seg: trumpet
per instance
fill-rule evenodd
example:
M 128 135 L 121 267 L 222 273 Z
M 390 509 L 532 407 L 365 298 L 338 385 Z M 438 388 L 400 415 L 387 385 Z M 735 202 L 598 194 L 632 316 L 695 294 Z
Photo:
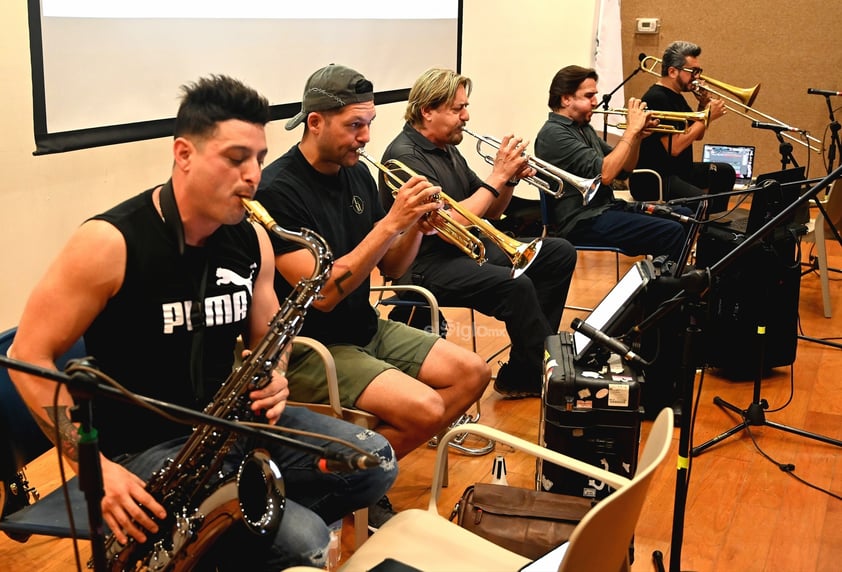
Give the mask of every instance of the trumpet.
M 692 90 L 698 94 L 705 91 L 718 98 L 731 103 L 739 107 L 725 105 L 726 109 L 744 118 L 754 121 L 757 118 L 749 114 L 752 113 L 784 127 L 789 127 L 785 123 L 767 114 L 761 112 L 751 107 L 760 89 L 760 84 L 750 88 L 740 88 L 700 74 L 699 78 L 704 84 L 695 79 L 691 84 Z M 656 65 L 662 64 L 662 60 L 653 56 L 645 56 L 640 62 L 639 66 L 641 70 L 660 77 L 660 73 L 654 70 Z M 805 133 L 806 141 L 793 136 L 787 133 L 780 134 L 807 147 L 811 151 L 822 153 L 822 149 L 814 147 L 810 142 L 823 146 L 822 141 Z M 718 91 L 711 86 L 719 87 Z
M 699 121 L 703 122 L 706 128 L 709 122 L 710 114 L 710 109 L 706 109 L 702 111 L 692 112 L 672 112 L 652 110 L 648 110 L 650 117 L 663 121 L 669 121 L 682 123 L 683 127 L 667 124 L 659 125 L 648 130 L 655 132 L 680 133 L 686 132 L 691 121 Z M 628 109 L 614 109 L 604 110 L 595 109 L 592 113 L 628 116 Z M 620 122 L 613 126 L 619 129 L 626 129 L 627 123 Z
M 444 238 L 459 248 L 479 265 L 487 262 L 485 244 L 472 231 L 474 229 L 489 239 L 503 251 L 512 263 L 511 277 L 516 279 L 524 272 L 536 257 L 541 248 L 541 238 L 537 238 L 527 244 L 516 240 L 501 232 L 488 222 L 463 207 L 441 190 L 433 199 L 443 203 L 444 207 L 428 215 L 428 221 Z M 400 161 L 390 159 L 383 164 L 376 160 L 361 148 L 356 150 L 360 156 L 383 173 L 387 185 L 395 196 L 402 185 L 417 174 Z M 456 221 L 447 210 L 452 210 L 471 223 L 466 226 Z
M 587 205 L 596 193 L 601 182 L 601 175 L 588 179 L 577 176 L 561 169 L 550 163 L 532 156 L 527 156 L 529 166 L 546 178 L 556 181 L 558 188 L 555 192 L 545 180 L 537 177 L 529 177 L 522 179 L 557 199 L 564 193 L 564 184 L 568 184 L 576 188 L 583 197 L 583 204 Z M 482 145 L 486 144 L 495 149 L 499 149 L 501 145 L 501 140 L 491 137 L 478 135 L 463 127 L 462 131 L 477 139 L 476 151 L 489 164 L 494 165 L 494 157 L 489 153 L 483 153 Z

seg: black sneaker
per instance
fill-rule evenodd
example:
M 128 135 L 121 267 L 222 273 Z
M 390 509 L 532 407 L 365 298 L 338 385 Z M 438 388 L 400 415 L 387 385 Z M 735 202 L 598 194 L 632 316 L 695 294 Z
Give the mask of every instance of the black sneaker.
M 518 399 L 530 397 L 541 397 L 542 393 L 542 385 L 538 376 L 526 374 L 522 369 L 513 367 L 508 363 L 502 363 L 494 382 L 494 390 L 501 394 L 504 399 Z M 528 382 L 531 378 L 535 383 Z
M 368 528 L 370 532 L 375 532 L 393 516 L 396 514 L 388 498 L 385 495 L 373 505 L 368 508 Z

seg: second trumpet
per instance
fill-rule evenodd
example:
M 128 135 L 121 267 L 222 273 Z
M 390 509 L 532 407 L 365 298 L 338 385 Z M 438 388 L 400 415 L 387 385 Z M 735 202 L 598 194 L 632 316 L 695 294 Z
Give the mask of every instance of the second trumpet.
M 678 122 L 679 126 L 668 124 L 661 124 L 648 130 L 655 132 L 678 133 L 685 133 L 689 127 L 689 123 L 695 121 L 701 121 L 707 127 L 710 117 L 710 108 L 701 111 L 693 112 L 676 112 L 649 110 L 649 117 L 663 121 Z M 628 116 L 628 109 L 615 109 L 603 110 L 595 109 L 592 113 L 599 114 Z M 613 126 L 619 129 L 625 129 L 628 125 L 622 121 Z
M 511 277 L 516 278 L 522 274 L 536 257 L 541 247 L 541 239 L 537 238 L 527 244 L 516 240 L 506 235 L 485 220 L 466 209 L 442 191 L 437 198 L 445 206 L 427 216 L 429 223 L 447 240 L 459 248 L 480 265 L 486 263 L 485 244 L 472 232 L 473 228 L 488 238 L 506 254 L 512 263 Z M 360 156 L 383 173 L 388 186 L 394 196 L 403 184 L 416 174 L 400 161 L 390 160 L 382 164 L 366 153 L 361 147 L 357 152 Z M 463 225 L 454 219 L 449 210 L 457 213 L 471 224 Z

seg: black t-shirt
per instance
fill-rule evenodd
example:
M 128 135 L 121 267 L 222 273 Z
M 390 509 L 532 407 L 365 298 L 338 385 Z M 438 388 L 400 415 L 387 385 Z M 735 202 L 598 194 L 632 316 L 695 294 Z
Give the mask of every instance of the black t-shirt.
M 641 146 L 637 168 L 653 169 L 663 176 L 676 175 L 684 180 L 689 179 L 692 170 L 693 156 L 692 144 L 676 157 L 671 157 L 661 140 L 663 133 L 655 133 L 643 139 Z M 654 83 L 641 98 L 651 110 L 680 112 L 691 112 L 692 110 L 682 94 L 677 93 L 666 87 Z M 670 123 L 662 120 L 662 124 Z
M 336 260 L 353 250 L 368 234 L 385 213 L 378 197 L 376 184 L 366 165 L 359 163 L 350 168 L 341 168 L 336 176 L 325 175 L 314 169 L 295 145 L 286 153 L 265 167 L 255 199 L 262 204 L 280 226 L 290 231 L 299 231 L 303 228 L 312 230 L 325 239 Z M 376 331 L 378 318 L 369 300 L 370 281 L 368 277 L 361 285 L 344 299 L 331 312 L 323 312 L 311 307 L 308 312 L 300 334 L 317 339 L 326 344 L 346 343 L 360 346 L 368 344 Z M 275 255 L 287 253 L 303 248 L 301 244 L 271 235 Z M 291 293 L 292 287 L 276 270 L 275 275 L 275 289 L 281 302 Z M 334 274 L 343 270 L 334 268 Z

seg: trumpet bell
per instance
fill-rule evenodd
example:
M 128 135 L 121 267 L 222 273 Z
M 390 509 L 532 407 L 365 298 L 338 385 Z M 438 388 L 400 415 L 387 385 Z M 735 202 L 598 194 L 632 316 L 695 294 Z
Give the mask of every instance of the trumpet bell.
M 531 242 L 527 244 L 522 244 L 516 248 L 512 257 L 512 261 L 511 278 L 518 278 L 529 266 L 537 256 L 542 246 L 542 242 L 540 238 L 536 238 Z

